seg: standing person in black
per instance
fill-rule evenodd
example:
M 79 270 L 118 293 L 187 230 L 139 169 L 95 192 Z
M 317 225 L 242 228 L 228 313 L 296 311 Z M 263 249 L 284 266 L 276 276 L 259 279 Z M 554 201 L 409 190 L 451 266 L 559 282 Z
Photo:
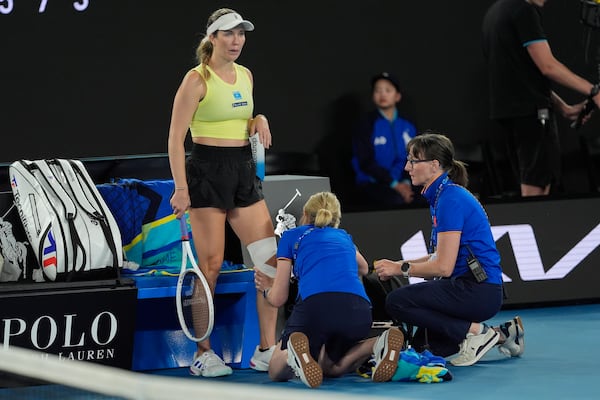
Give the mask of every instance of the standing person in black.
M 506 134 L 511 164 L 519 179 L 521 196 L 549 195 L 551 184 L 558 180 L 560 172 L 560 150 L 555 113 L 571 120 L 575 120 L 586 102 L 575 105 L 567 105 L 552 89 L 550 84 L 555 83 L 592 98 L 596 105 L 600 106 L 599 86 L 575 74 L 554 57 L 543 29 L 541 10 L 547 0 L 497 0 L 488 10 L 483 21 L 483 51 L 488 64 L 490 99 L 490 116 L 500 124 Z

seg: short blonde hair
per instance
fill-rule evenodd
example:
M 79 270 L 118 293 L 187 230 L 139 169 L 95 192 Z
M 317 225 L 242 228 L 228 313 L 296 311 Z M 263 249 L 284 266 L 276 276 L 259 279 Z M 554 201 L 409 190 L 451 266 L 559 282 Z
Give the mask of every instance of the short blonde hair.
M 302 224 L 313 224 L 317 227 L 324 227 L 329 226 L 337 228 L 339 226 L 341 218 L 341 206 L 339 201 L 335 194 L 324 191 L 312 195 L 305 204 L 303 208 Z

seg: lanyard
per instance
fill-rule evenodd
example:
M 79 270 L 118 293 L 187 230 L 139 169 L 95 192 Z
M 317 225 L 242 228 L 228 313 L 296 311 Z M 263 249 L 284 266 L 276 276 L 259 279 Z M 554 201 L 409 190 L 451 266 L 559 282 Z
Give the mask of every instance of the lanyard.
M 447 175 L 439 185 L 437 189 L 433 206 L 430 206 L 431 213 L 432 219 L 432 228 L 430 238 L 429 247 L 429 251 L 432 255 L 435 251 L 434 240 L 434 234 L 437 238 L 437 217 L 436 215 L 438 202 L 440 195 L 444 188 L 450 185 L 461 186 L 454 183 L 448 184 L 449 177 Z M 475 198 L 482 210 L 487 219 L 489 219 L 485 210 L 479 201 Z M 467 191 L 470 195 L 474 197 L 471 192 Z M 436 245 L 437 241 L 436 239 Z
M 435 198 L 433 204 L 430 208 L 432 220 L 432 226 L 429 244 L 429 250 L 430 254 L 435 253 L 434 239 L 434 235 L 437 235 L 437 218 L 436 213 L 438 202 L 440 195 L 443 190 L 447 185 L 449 179 L 446 175 L 439 185 L 436 190 Z
M 303 238 L 315 229 L 315 227 L 310 227 L 303 232 L 295 243 L 293 247 L 293 261 L 294 261 L 293 265 L 293 269 L 294 277 L 295 275 L 297 278 L 296 263 L 297 254 L 300 243 Z

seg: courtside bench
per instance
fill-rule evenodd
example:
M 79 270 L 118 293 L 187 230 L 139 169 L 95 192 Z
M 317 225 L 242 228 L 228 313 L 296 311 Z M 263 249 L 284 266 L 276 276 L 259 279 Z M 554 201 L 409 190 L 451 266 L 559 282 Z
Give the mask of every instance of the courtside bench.
M 191 364 L 197 344 L 188 339 L 181 330 L 177 317 L 175 298 L 177 277 L 167 276 L 145 276 L 135 278 L 138 294 L 137 312 L 132 365 L 133 370 L 150 370 L 185 367 Z M 221 355 L 225 362 L 233 368 L 249 368 L 250 359 L 260 339 L 256 303 L 256 291 L 254 283 L 254 273 L 251 269 L 232 272 L 223 272 L 219 277 L 215 291 L 215 325 L 210 338 L 212 347 L 217 354 Z
M 197 345 L 187 338 L 181 330 L 177 319 L 175 296 L 177 276 L 154 276 L 134 277 L 138 291 L 138 298 L 132 368 L 136 370 L 150 370 L 181 367 L 190 365 Z M 250 359 L 260 340 L 253 270 L 232 272 L 222 272 L 217 282 L 215 298 L 215 325 L 210 339 L 212 349 L 223 358 L 226 363 L 235 368 L 249 368 Z M 288 204 L 287 211 L 299 219 L 302 214 L 302 206 L 310 195 L 316 192 L 330 190 L 329 179 L 325 177 L 284 175 L 266 176 L 263 185 L 263 191 L 273 221 L 279 209 Z M 253 265 L 244 246 L 242 249 L 243 263 L 248 266 Z M 288 203 L 298 190 L 303 196 L 292 204 Z M 172 190 L 172 185 L 161 198 L 163 206 Z

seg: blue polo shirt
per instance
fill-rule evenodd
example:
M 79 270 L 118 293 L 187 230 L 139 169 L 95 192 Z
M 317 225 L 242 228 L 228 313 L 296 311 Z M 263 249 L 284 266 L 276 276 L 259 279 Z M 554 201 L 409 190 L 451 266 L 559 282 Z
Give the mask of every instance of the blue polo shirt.
M 297 249 L 293 268 L 294 274 L 298 279 L 299 296 L 303 299 L 315 294 L 329 292 L 351 293 L 362 297 L 370 302 L 358 273 L 358 266 L 356 258 L 356 248 L 351 237 L 345 230 L 331 227 L 317 228 L 313 225 L 303 225 L 284 232 L 278 244 L 277 258 L 286 258 L 294 261 L 294 247 L 303 233 L 309 229 L 313 228 L 310 232 L 303 236 Z
M 452 277 L 456 277 L 465 274 L 471 274 L 467 261 L 469 254 L 468 246 L 476 257 L 487 274 L 488 278 L 483 282 L 497 284 L 502 284 L 502 272 L 500 264 L 500 256 L 495 244 L 487 214 L 477 199 L 465 188 L 452 182 L 446 173 L 437 179 L 422 193 L 429 203 L 432 220 L 432 227 L 431 244 L 435 249 L 437 245 L 437 233 L 454 231 L 461 232 L 460 247 Z
M 355 171 L 357 184 L 372 183 L 378 182 L 387 186 L 409 178 L 404 169 L 407 157 L 406 146 L 411 139 L 416 136 L 416 128 L 411 122 L 396 115 L 392 122 L 388 120 L 377 110 L 368 114 L 358 125 L 353 134 L 353 152 L 352 165 Z

